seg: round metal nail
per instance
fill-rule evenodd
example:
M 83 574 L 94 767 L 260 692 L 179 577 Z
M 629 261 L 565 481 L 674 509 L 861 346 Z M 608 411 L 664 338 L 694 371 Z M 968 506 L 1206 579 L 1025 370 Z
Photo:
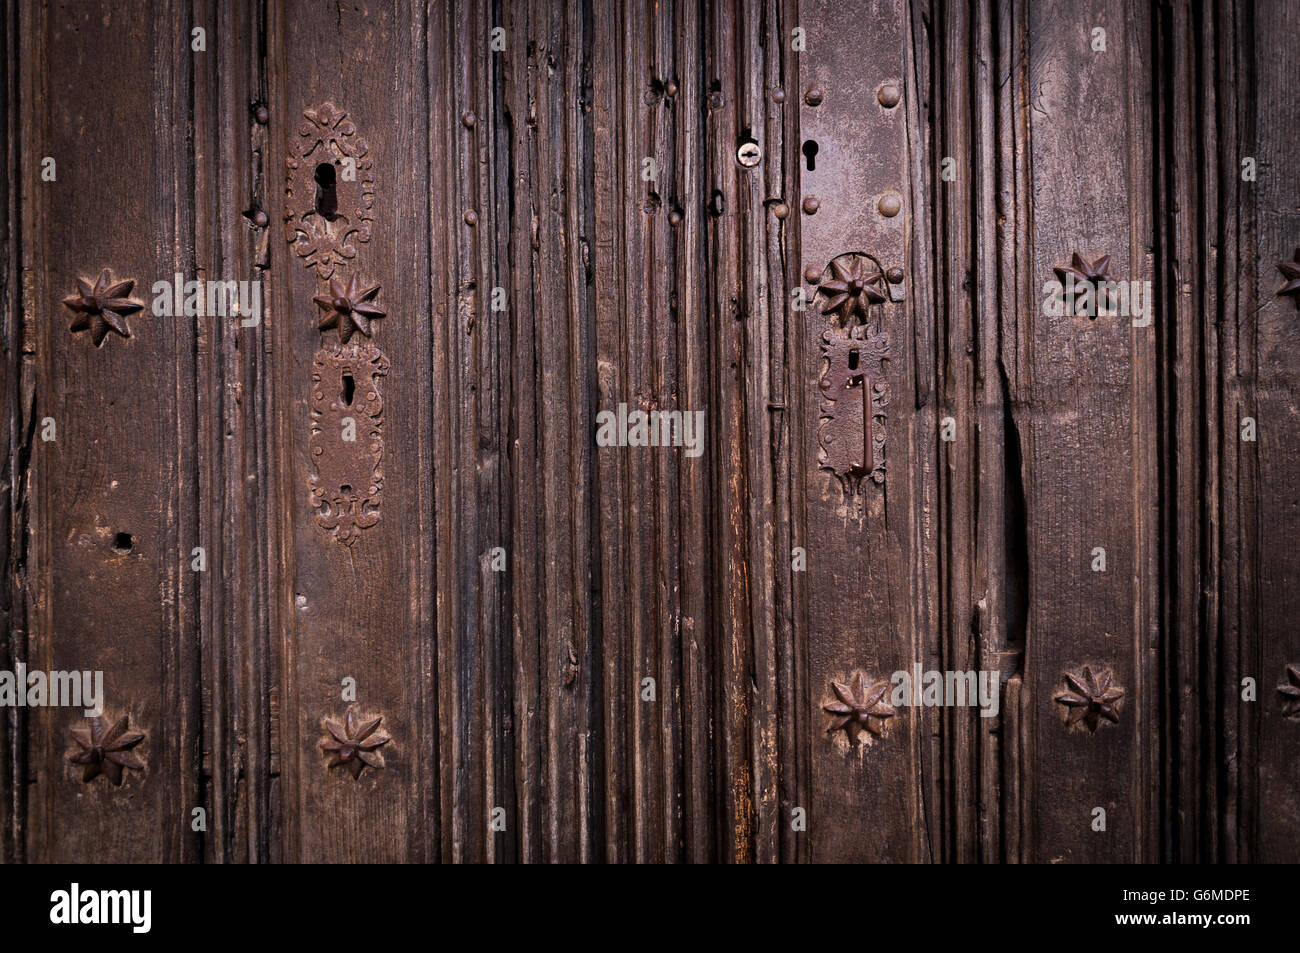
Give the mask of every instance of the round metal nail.
M 892 108 L 897 105 L 901 97 L 901 92 L 898 86 L 893 83 L 884 83 L 878 90 L 877 97 L 882 106 L 888 108 Z
M 477 224 L 478 218 L 477 213 L 472 209 L 465 212 L 464 216 L 464 220 L 467 225 L 473 226 Z
M 265 211 L 258 209 L 252 217 L 252 222 L 256 227 L 263 228 L 269 224 L 269 218 Z
M 779 219 L 785 219 L 789 213 L 789 207 L 784 203 L 778 203 L 773 206 L 773 214 Z
M 805 94 L 805 102 L 810 106 L 819 106 L 823 100 L 823 92 L 820 87 L 815 86 L 808 89 Z
M 878 203 L 878 209 L 883 216 L 887 217 L 893 217 L 897 215 L 901 209 L 901 201 L 897 196 L 889 194 L 882 197 Z
M 255 110 L 254 116 L 257 123 L 265 126 L 269 121 L 269 109 L 264 105 L 258 105 Z
M 477 121 L 475 113 L 471 111 L 466 111 L 462 116 L 462 123 L 468 128 L 474 127 Z
M 761 159 L 761 150 L 757 143 L 753 142 L 744 142 L 740 146 L 737 152 L 737 160 L 743 167 L 752 168 L 758 165 Z
M 807 282 L 814 285 L 819 283 L 822 276 L 821 269 L 811 265 L 804 270 L 804 277 Z
M 666 84 L 664 90 L 665 94 L 669 97 L 675 97 L 678 92 L 678 86 L 676 82 L 670 80 Z
M 669 224 L 675 226 L 679 225 L 683 219 L 683 215 L 681 211 L 675 208 L 669 211 L 668 218 Z
M 898 284 L 902 282 L 904 277 L 904 274 L 902 269 L 898 267 L 893 267 L 887 270 L 886 276 L 888 281 L 893 284 Z
M 779 103 L 783 103 L 785 100 L 785 94 L 783 89 L 779 88 L 776 88 L 771 91 L 771 97 L 774 102 Z
M 815 214 L 818 210 L 820 206 L 819 200 L 814 197 L 809 197 L 804 199 L 802 204 L 803 210 L 806 214 L 811 215 Z

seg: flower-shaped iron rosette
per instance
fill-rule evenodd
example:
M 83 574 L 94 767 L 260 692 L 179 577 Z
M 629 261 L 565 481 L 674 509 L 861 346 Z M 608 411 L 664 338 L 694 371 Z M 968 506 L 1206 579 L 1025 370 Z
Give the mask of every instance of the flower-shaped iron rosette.
M 88 783 L 103 774 L 115 787 L 123 783 L 124 769 L 143 770 L 146 765 L 134 750 L 146 737 L 146 732 L 129 729 L 129 715 L 124 715 L 111 724 L 103 715 L 93 716 L 71 728 L 71 735 L 80 750 L 68 756 L 69 761 L 83 768 L 82 781 Z
M 1293 260 L 1289 262 L 1285 261 L 1279 262 L 1277 266 L 1286 280 L 1284 285 L 1276 292 L 1280 296 L 1291 296 L 1298 310 L 1300 310 L 1300 248 L 1294 252 Z
M 1114 281 L 1109 272 L 1112 257 L 1107 254 L 1090 263 L 1075 251 L 1070 265 L 1054 267 L 1062 288 L 1061 301 L 1070 301 L 1073 314 L 1094 319 L 1100 314 L 1113 312 L 1116 305 L 1114 290 L 1104 286 Z M 1074 295 L 1072 299 L 1064 296 Z
M 843 729 L 851 745 L 855 745 L 863 729 L 873 736 L 882 736 L 886 720 L 895 716 L 895 710 L 883 701 L 890 690 L 890 681 L 870 679 L 863 671 L 854 671 L 847 682 L 832 681 L 831 686 L 836 700 L 823 705 L 823 710 L 833 717 L 827 731 L 831 734 Z
M 101 346 L 110 330 L 124 338 L 132 336 L 125 316 L 143 309 L 143 304 L 125 297 L 133 290 L 134 280 L 112 281 L 109 270 L 104 268 L 93 286 L 86 279 L 76 278 L 78 293 L 64 298 L 62 303 L 77 315 L 68 329 L 73 333 L 89 330 L 95 347 Z
M 869 309 L 873 305 L 889 302 L 885 275 L 873 258 L 860 254 L 845 254 L 837 257 L 829 263 L 830 278 L 823 277 L 816 291 L 822 296 L 821 313 L 836 320 L 841 328 L 850 329 L 866 323 L 870 315 Z
M 1081 674 L 1063 673 L 1067 688 L 1054 696 L 1054 700 L 1067 709 L 1066 725 L 1071 728 L 1081 725 L 1093 734 L 1103 720 L 1119 724 L 1118 706 L 1125 692 L 1113 684 L 1113 672 L 1108 668 L 1099 668 L 1094 672 L 1091 666 L 1084 664 Z
M 340 343 L 346 344 L 356 330 L 368 338 L 372 335 L 371 321 L 385 317 L 385 313 L 373 302 L 381 290 L 378 284 L 364 286 L 358 274 L 353 274 L 346 285 L 338 279 L 329 279 L 329 294 L 314 296 L 313 301 L 326 312 L 318 325 L 322 332 L 336 327 Z
M 354 706 L 348 710 L 342 724 L 330 719 L 324 719 L 322 723 L 327 735 L 321 742 L 321 748 L 332 756 L 327 768 L 343 767 L 357 780 L 366 766 L 377 770 L 385 768 L 384 760 L 378 749 L 392 739 L 378 730 L 383 716 L 362 719 Z
M 1286 665 L 1286 681 L 1278 686 L 1277 691 L 1283 697 L 1282 710 L 1283 716 L 1287 718 L 1300 718 L 1300 666 L 1294 665 Z

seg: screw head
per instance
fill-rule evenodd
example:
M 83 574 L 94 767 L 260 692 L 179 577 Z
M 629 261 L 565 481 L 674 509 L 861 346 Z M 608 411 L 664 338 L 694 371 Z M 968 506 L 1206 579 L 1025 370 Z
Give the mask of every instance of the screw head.
M 265 228 L 269 223 L 269 218 L 264 210 L 258 209 L 252 217 L 252 221 L 255 226 L 259 228 Z
M 889 282 L 893 284 L 898 284 L 902 282 L 904 277 L 904 274 L 902 269 L 898 267 L 892 267 L 886 272 L 886 277 Z
M 773 214 L 779 219 L 783 220 L 789 215 L 789 207 L 784 203 L 778 203 L 773 206 Z
M 477 119 L 475 113 L 471 111 L 466 111 L 462 116 L 462 122 L 466 128 L 471 128 L 475 126 Z
M 888 108 L 892 108 L 897 105 L 901 97 L 901 92 L 897 84 L 891 82 L 887 82 L 879 87 L 877 97 L 882 106 Z
M 260 104 L 255 108 L 254 115 L 255 120 L 258 124 L 265 125 L 269 122 L 269 110 L 265 105 Z
M 807 282 L 814 285 L 819 283 L 822 276 L 822 271 L 815 266 L 811 265 L 805 268 L 804 277 Z
M 813 86 L 806 91 L 804 99 L 809 106 L 817 106 L 821 104 L 823 100 L 823 92 L 821 88 L 817 86 Z
M 752 168 L 758 165 L 761 159 L 761 150 L 757 143 L 753 142 L 744 142 L 739 147 L 737 153 L 737 160 L 743 167 Z
M 472 209 L 465 212 L 464 216 L 464 220 L 467 225 L 473 226 L 477 224 L 478 218 L 477 213 Z
M 811 215 L 815 214 L 818 210 L 820 206 L 819 200 L 811 196 L 804 199 L 802 205 L 803 210 L 806 214 Z
M 901 209 L 901 200 L 895 195 L 891 194 L 887 194 L 878 201 L 878 209 L 881 214 L 886 217 L 893 217 L 897 215 Z

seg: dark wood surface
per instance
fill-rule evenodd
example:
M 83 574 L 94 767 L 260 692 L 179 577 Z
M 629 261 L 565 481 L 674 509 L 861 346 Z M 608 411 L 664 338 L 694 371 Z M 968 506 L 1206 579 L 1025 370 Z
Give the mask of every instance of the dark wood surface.
M 1299 663 L 1300 487 L 1296 298 L 1276 294 L 1300 241 L 1297 7 L 1282 0 L 1140 3 L 761 0 L 741 3 L 157 2 L 9 2 L 3 6 L 5 203 L 0 308 L 5 439 L 1 669 L 103 670 L 106 715 L 146 734 L 120 787 L 71 763 L 78 709 L 0 708 L 0 859 L 8 861 L 1024 861 L 1293 861 L 1300 859 L 1300 719 L 1285 716 L 1278 688 Z M 360 443 L 327 442 L 323 467 L 312 421 L 338 422 L 312 371 L 343 346 L 312 297 L 331 294 L 325 274 L 284 233 L 313 211 L 314 187 L 288 165 L 327 102 L 365 139 L 362 183 L 338 182 L 339 212 L 361 229 L 333 274 L 361 277 L 385 315 L 349 341 L 383 352 L 382 416 L 359 415 Z M 822 464 L 824 294 L 805 275 L 853 253 L 904 272 L 867 323 L 889 334 L 883 479 L 842 480 Z M 911 669 L 996 670 L 1002 679 L 997 718 L 968 707 L 897 707 L 879 735 L 829 731 L 836 683 Z M 1043 287 L 1076 253 L 1153 288 L 1153 322 L 1044 314 Z M 597 413 L 618 407 L 705 412 L 705 452 L 596 445 Z M 262 281 L 262 321 L 154 315 L 152 283 L 194 279 Z M 311 505 L 332 467 L 378 474 L 373 523 L 342 542 Z M 62 301 L 106 268 L 145 306 L 97 348 Z M 1114 673 L 1119 723 L 1067 730 L 1059 695 L 1085 666 Z M 330 769 L 322 744 L 350 711 L 381 719 L 383 767 Z M 752 169 L 736 157 L 747 140 L 762 150 Z

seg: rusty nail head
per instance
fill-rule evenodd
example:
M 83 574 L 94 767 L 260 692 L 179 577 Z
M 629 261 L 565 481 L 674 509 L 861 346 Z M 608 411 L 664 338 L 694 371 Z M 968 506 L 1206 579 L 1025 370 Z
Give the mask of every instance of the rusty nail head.
M 683 215 L 678 209 L 674 208 L 668 213 L 668 220 L 671 225 L 675 226 L 680 224 L 683 219 Z
M 819 283 L 822 275 L 821 270 L 815 266 L 809 265 L 804 272 L 804 277 L 807 282 L 814 285 Z
M 468 128 L 472 128 L 476 123 L 476 115 L 471 111 L 466 111 L 462 116 L 462 123 Z
M 901 209 L 901 201 L 896 195 L 888 194 L 881 197 L 878 203 L 878 209 L 883 216 L 888 217 L 892 217 L 897 215 Z
M 778 203 L 773 206 L 773 214 L 779 219 L 784 219 L 788 216 L 789 210 L 788 206 L 784 203 Z
M 886 276 L 888 281 L 894 284 L 898 284 L 902 282 L 904 277 L 904 274 L 902 269 L 898 267 L 891 267 L 887 272 Z
M 269 109 L 264 105 L 258 105 L 255 110 L 254 116 L 257 123 L 265 126 L 269 121 Z
M 805 213 L 809 215 L 815 214 L 818 210 L 820 206 L 819 201 L 814 197 L 809 197 L 804 199 L 802 206 Z
M 664 90 L 665 94 L 669 97 L 676 97 L 678 90 L 678 86 L 675 81 L 669 80 L 666 84 Z
M 464 219 L 467 225 L 473 226 L 477 224 L 478 218 L 477 213 L 472 209 L 465 212 Z
M 785 100 L 785 94 L 783 89 L 779 88 L 774 88 L 771 92 L 771 97 L 774 102 L 779 103 L 783 103 Z
M 761 150 L 757 143 L 752 141 L 742 143 L 737 152 L 737 158 L 740 164 L 747 168 L 752 168 L 758 165 L 761 159 Z
M 889 82 L 881 85 L 877 94 L 878 101 L 886 108 L 892 108 L 897 105 L 901 97 L 901 93 L 897 84 Z
M 814 107 L 820 105 L 823 100 L 823 92 L 820 87 L 814 86 L 805 91 L 805 102 L 809 105 Z
M 263 228 L 269 224 L 269 219 L 265 211 L 259 209 L 254 214 L 252 218 L 253 223 L 256 227 Z

